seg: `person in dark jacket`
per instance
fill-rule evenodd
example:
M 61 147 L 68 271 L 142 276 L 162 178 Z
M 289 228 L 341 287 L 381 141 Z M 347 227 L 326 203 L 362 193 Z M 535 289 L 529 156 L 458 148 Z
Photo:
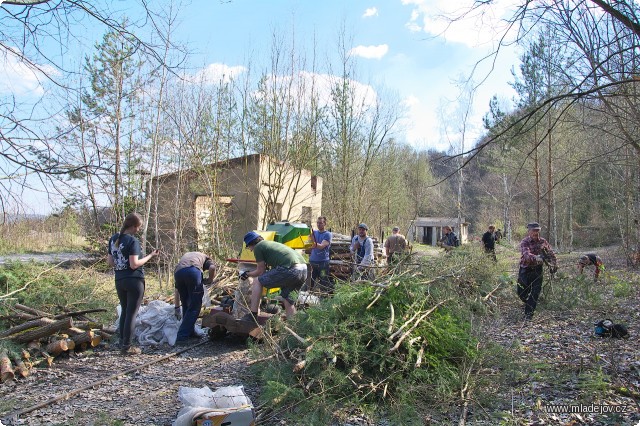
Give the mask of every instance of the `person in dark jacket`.
M 492 258 L 496 262 L 497 260 L 495 250 L 496 237 L 495 232 L 495 226 L 491 224 L 488 228 L 488 231 L 483 234 L 482 239 L 484 250 L 488 257 Z
M 119 323 L 119 329 L 121 353 L 126 354 L 140 354 L 140 348 L 130 346 L 135 329 L 135 318 L 142 302 L 145 287 L 144 272 L 143 266 L 153 257 L 158 255 L 160 251 L 156 250 L 143 257 L 140 244 L 135 235 L 140 229 L 142 225 L 142 218 L 136 213 L 132 213 L 126 216 L 120 232 L 113 235 L 109 240 L 107 260 L 108 264 L 114 268 L 115 274 L 115 285 L 121 308 Z
M 557 270 L 557 261 L 556 256 L 548 242 L 540 236 L 541 226 L 536 222 L 527 224 L 528 234 L 520 243 L 521 255 L 519 272 L 518 277 L 518 295 L 524 305 L 525 320 L 531 320 L 537 305 L 537 302 L 542 289 L 543 277 L 543 266 L 545 261 L 550 265 L 552 274 Z
M 204 294 L 204 284 L 210 284 L 215 276 L 216 266 L 212 259 L 205 254 L 200 252 L 187 252 L 182 256 L 174 270 L 174 274 L 176 294 L 174 299 L 176 318 L 183 318 L 177 333 L 176 345 L 180 345 L 187 344 L 191 338 L 200 338 L 195 332 L 195 325 L 202 306 L 202 302 Z M 203 281 L 203 272 L 208 271 L 207 279 Z
M 460 245 L 460 242 L 457 236 L 450 226 L 446 226 L 442 228 L 444 234 L 440 240 L 438 245 L 444 248 L 446 252 L 449 252 Z

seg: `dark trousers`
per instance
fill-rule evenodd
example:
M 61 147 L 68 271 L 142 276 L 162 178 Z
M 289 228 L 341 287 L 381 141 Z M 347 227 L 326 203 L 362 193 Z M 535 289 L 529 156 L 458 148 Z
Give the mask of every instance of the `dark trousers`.
M 177 335 L 177 340 L 184 340 L 196 334 L 194 327 L 201 309 L 204 292 L 204 288 L 202 282 L 202 271 L 198 268 L 194 266 L 178 270 L 174 275 L 175 285 L 180 297 L 183 317 Z
M 497 262 L 497 259 L 495 249 L 494 247 L 485 247 L 484 250 L 485 250 L 485 254 L 495 262 Z
M 333 292 L 333 284 L 331 280 L 330 273 L 330 265 L 329 261 L 315 262 L 309 262 L 312 268 L 311 277 L 311 285 L 313 290 L 327 292 Z
M 115 285 L 121 308 L 121 313 L 119 323 L 120 342 L 123 348 L 128 348 L 131 344 L 132 337 L 135 333 L 135 319 L 143 298 L 145 286 L 144 278 L 130 277 L 117 280 Z
M 538 299 L 542 289 L 543 277 L 543 265 L 531 267 L 520 267 L 518 277 L 518 284 L 517 289 L 520 300 L 525 303 L 525 316 L 532 316 L 536 308 Z

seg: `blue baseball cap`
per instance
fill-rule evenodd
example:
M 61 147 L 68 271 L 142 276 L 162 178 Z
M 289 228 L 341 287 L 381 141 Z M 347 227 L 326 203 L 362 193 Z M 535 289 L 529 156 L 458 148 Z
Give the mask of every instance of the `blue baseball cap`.
M 368 230 L 368 226 L 364 223 L 360 223 L 358 226 L 358 228 L 362 228 L 363 229 Z
M 261 236 L 257 233 L 253 231 L 249 231 L 243 238 L 245 245 L 249 245 L 258 238 Z

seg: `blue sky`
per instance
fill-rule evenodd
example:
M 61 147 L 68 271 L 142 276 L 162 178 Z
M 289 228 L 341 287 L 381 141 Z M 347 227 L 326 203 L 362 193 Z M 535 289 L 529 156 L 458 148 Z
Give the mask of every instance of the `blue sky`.
M 406 111 L 406 120 L 401 123 L 398 139 L 418 148 L 448 150 L 448 144 L 441 134 L 442 115 L 454 117 L 440 110 L 452 110 L 459 91 L 454 81 L 469 76 L 475 63 L 493 49 L 500 18 L 507 15 L 510 0 L 494 1 L 493 9 L 483 9 L 483 15 L 449 25 L 436 16 L 460 14 L 473 0 L 326 0 L 320 3 L 309 0 L 234 0 L 222 2 L 215 0 L 185 0 L 176 6 L 180 9 L 175 40 L 186 45 L 194 53 L 189 64 L 194 74 L 199 68 L 217 72 L 239 72 L 251 61 L 253 66 L 264 67 L 268 62 L 274 32 L 295 40 L 296 48 L 305 50 L 310 58 L 314 38 L 318 72 L 326 72 L 326 62 L 337 62 L 336 49 L 338 36 L 343 28 L 347 38 L 352 40 L 352 54 L 357 57 L 359 81 L 378 89 L 382 87 L 397 95 Z M 512 79 L 510 71 L 517 62 L 517 55 L 513 50 L 505 51 L 499 57 L 494 71 L 474 95 L 473 112 L 469 125 L 472 130 L 465 144 L 468 148 L 481 131 L 481 119 L 487 110 L 490 97 L 495 93 L 508 102 L 515 94 L 508 84 Z M 0 96 L 10 94 L 41 93 L 34 75 L 0 63 Z M 73 46 L 65 54 L 65 64 L 81 64 L 84 56 L 93 52 L 93 44 L 103 36 L 104 28 L 88 27 L 83 29 L 84 42 Z M 137 2 L 116 1 L 108 2 L 117 13 L 127 14 L 133 19 L 139 18 L 140 11 L 134 7 Z M 485 78 L 488 62 L 475 74 L 475 82 Z M 151 2 L 152 8 L 167 7 L 168 1 Z
M 495 0 L 493 9 L 484 9 L 483 14 L 450 25 L 436 16 L 444 14 L 460 14 L 465 4 L 472 4 L 472 0 L 328 0 L 321 2 L 306 0 L 234 0 L 221 2 L 217 0 L 184 0 L 179 4 L 178 27 L 173 37 L 175 41 L 186 45 L 194 53 L 188 65 L 190 72 L 241 74 L 250 61 L 254 68 L 267 70 L 274 32 L 296 42 L 295 46 L 311 58 L 315 40 L 315 58 L 318 73 L 326 73 L 329 61 L 337 65 L 337 41 L 341 31 L 350 42 L 349 49 L 358 62 L 357 79 L 365 87 L 392 92 L 406 111 L 405 119 L 398 126 L 396 138 L 417 148 L 447 150 L 450 142 L 458 137 L 455 133 L 448 139 L 442 135 L 443 119 L 455 124 L 454 101 L 460 92 L 454 81 L 469 76 L 475 63 L 493 50 L 500 28 L 499 18 L 507 15 L 511 0 Z M 507 103 L 515 94 L 507 83 L 512 80 L 511 68 L 517 65 L 517 52 L 504 50 L 499 57 L 494 70 L 475 94 L 465 148 L 470 148 L 482 131 L 482 117 L 487 111 L 491 96 L 496 94 Z M 36 76 L 23 67 L 0 60 L 0 97 L 14 96 L 22 101 L 39 96 L 43 91 Z M 65 66 L 77 70 L 85 56 L 93 53 L 95 43 L 101 39 L 106 30 L 85 19 L 75 29 L 79 35 L 79 40 L 72 40 L 67 51 L 52 45 L 51 56 L 63 55 Z M 135 8 L 136 2 L 121 0 L 101 0 L 114 10 L 113 18 L 122 13 L 135 20 L 140 18 L 140 10 Z M 152 8 L 168 8 L 169 0 L 150 2 Z M 478 81 L 486 76 L 486 64 L 478 69 L 474 80 Z
M 312 40 L 316 39 L 320 69 L 325 57 L 332 57 L 342 27 L 353 42 L 352 54 L 358 57 L 360 81 L 365 84 L 371 83 L 377 88 L 381 85 L 397 94 L 407 109 L 407 120 L 401 124 L 403 131 L 400 139 L 418 148 L 448 149 L 448 143 L 440 135 L 441 109 L 451 109 L 459 91 L 454 82 L 470 75 L 475 63 L 493 49 L 496 37 L 493 31 L 499 28 L 499 18 L 507 13 L 509 3 L 499 2 L 480 18 L 473 18 L 449 26 L 436 16 L 445 13 L 459 13 L 465 1 L 421 0 L 327 0 L 321 3 L 305 0 L 256 1 L 236 0 L 226 3 L 208 0 L 195 0 L 183 6 L 181 27 L 177 36 L 199 53 L 192 62 L 193 66 L 215 64 L 231 67 L 243 66 L 249 57 L 267 60 L 274 30 L 287 35 L 295 33 L 297 46 L 311 50 Z M 495 94 L 508 101 L 515 94 L 507 83 L 512 80 L 510 69 L 517 61 L 517 54 L 505 50 L 499 57 L 496 68 L 474 96 L 471 140 L 465 143 L 468 147 L 481 130 L 481 119 L 487 110 L 490 97 Z M 479 82 L 486 74 L 487 67 L 482 66 L 474 79 Z M 452 9 L 447 3 L 456 3 Z

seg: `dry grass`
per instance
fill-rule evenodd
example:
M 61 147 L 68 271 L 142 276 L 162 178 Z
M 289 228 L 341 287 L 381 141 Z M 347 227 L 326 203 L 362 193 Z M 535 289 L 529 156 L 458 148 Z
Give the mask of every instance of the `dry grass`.
M 11 223 L 0 224 L 0 254 L 35 252 L 47 252 L 80 251 L 86 244 L 86 239 L 78 234 L 74 226 L 69 226 L 69 224 L 59 220 L 27 220 Z

